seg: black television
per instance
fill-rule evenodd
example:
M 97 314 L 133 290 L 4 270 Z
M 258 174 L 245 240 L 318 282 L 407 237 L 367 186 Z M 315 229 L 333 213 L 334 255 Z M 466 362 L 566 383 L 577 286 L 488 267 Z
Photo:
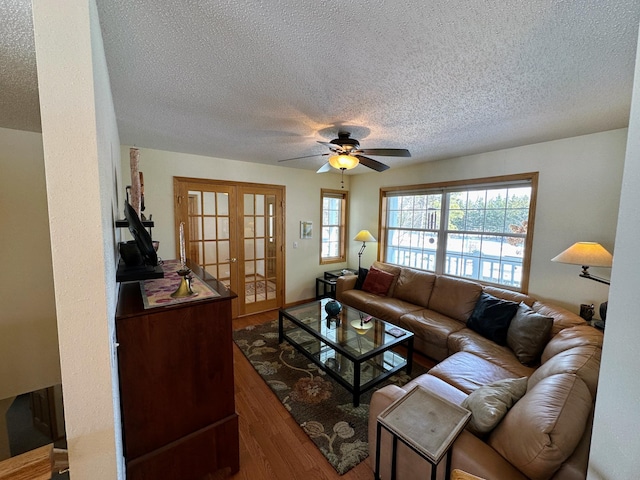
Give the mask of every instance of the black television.
M 128 201 L 125 201 L 125 217 L 128 223 L 128 228 L 141 254 L 145 264 L 154 267 L 158 265 L 158 257 L 153 245 L 151 236 L 144 226 L 133 208 Z

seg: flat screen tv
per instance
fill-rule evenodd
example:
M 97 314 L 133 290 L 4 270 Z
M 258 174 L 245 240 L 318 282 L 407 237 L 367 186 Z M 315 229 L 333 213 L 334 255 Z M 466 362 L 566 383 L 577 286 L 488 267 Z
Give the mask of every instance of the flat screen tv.
M 128 223 L 129 230 L 144 260 L 144 264 L 154 267 L 158 265 L 158 257 L 153 245 L 151 236 L 144 226 L 133 208 L 128 201 L 125 201 L 125 217 Z

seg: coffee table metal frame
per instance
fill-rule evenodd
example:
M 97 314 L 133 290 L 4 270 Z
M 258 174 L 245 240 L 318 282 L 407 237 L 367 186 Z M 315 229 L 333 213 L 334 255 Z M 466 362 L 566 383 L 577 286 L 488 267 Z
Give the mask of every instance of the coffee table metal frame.
M 354 408 L 359 405 L 360 395 L 372 388 L 402 369 L 406 369 L 407 374 L 411 374 L 414 339 L 413 333 L 371 316 L 352 307 L 344 305 L 340 314 L 340 323 L 327 317 L 324 306 L 330 299 L 324 299 L 279 310 L 278 334 L 280 343 L 286 339 L 291 345 L 317 365 L 352 394 Z M 325 353 L 328 349 L 353 363 L 353 381 L 350 382 L 337 372 L 325 365 L 321 359 L 318 351 L 314 352 L 292 338 L 291 332 L 300 329 L 319 342 L 320 350 Z M 382 366 L 382 372 L 361 386 L 361 367 L 369 362 L 375 362 L 376 357 L 383 355 L 383 361 L 386 354 L 392 354 L 397 363 Z M 341 328 L 348 341 L 342 342 L 322 334 L 322 330 L 328 331 Z M 362 353 L 355 352 L 354 345 L 366 338 L 369 345 L 373 339 L 373 347 Z M 390 350 L 402 344 L 408 348 L 406 358 Z M 357 333 L 360 320 L 368 319 L 366 323 L 367 328 L 359 339 Z M 405 333 L 399 337 L 392 336 L 387 330 L 394 327 Z M 286 318 L 297 328 L 285 330 L 283 325 Z M 296 312 L 305 314 L 303 319 L 296 316 Z M 374 368 L 381 369 L 379 361 Z

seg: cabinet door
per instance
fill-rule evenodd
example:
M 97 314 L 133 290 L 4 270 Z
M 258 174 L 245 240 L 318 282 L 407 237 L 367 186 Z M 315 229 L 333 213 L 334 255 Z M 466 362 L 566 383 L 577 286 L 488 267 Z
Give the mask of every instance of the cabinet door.
M 117 328 L 122 414 L 124 430 L 125 455 L 128 460 L 148 453 L 235 414 L 230 301 L 214 302 L 192 302 L 186 307 L 149 309 L 144 315 L 117 320 Z

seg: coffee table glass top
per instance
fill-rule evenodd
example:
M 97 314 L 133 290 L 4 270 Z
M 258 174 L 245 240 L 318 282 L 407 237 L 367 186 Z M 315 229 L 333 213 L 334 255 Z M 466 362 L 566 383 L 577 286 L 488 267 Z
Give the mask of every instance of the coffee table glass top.
M 382 320 L 378 319 L 346 305 L 342 305 L 342 310 L 338 316 L 339 322 L 329 319 L 324 307 L 332 299 L 324 299 L 317 302 L 292 307 L 284 310 L 287 317 L 293 317 L 297 323 L 314 332 L 318 337 L 341 353 L 345 354 L 355 360 L 371 356 L 372 352 L 386 350 L 392 346 L 404 342 L 412 333 Z M 296 341 L 295 332 L 287 331 L 287 336 Z M 396 336 L 388 332 L 394 329 Z M 305 331 L 304 327 L 300 335 Z
M 354 406 L 358 407 L 360 394 L 379 384 L 404 367 L 409 374 L 411 370 L 413 347 L 413 333 L 371 316 L 354 308 L 344 305 L 337 318 L 330 318 L 325 310 L 325 306 L 332 299 L 323 299 L 314 302 L 279 310 L 279 342 L 286 340 L 352 393 Z M 407 349 L 406 358 L 394 351 L 395 347 L 403 342 Z

